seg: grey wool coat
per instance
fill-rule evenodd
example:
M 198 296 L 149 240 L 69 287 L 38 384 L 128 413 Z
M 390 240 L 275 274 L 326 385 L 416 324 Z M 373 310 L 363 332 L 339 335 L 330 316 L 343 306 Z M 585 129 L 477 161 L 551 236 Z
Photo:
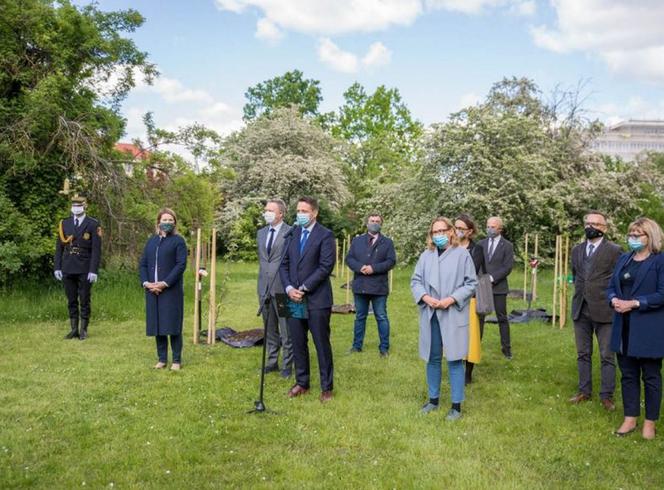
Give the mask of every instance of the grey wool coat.
M 411 279 L 411 291 L 419 309 L 419 354 L 423 360 L 428 361 L 431 347 L 431 319 L 435 313 L 438 317 L 443 345 L 443 355 L 449 361 L 460 360 L 467 356 L 468 349 L 469 303 L 477 285 L 476 271 L 472 258 L 466 249 L 458 247 L 449 247 L 439 256 L 437 250 L 426 250 L 420 256 Z M 450 296 L 457 302 L 445 310 L 430 308 L 422 299 L 427 294 L 439 300 Z

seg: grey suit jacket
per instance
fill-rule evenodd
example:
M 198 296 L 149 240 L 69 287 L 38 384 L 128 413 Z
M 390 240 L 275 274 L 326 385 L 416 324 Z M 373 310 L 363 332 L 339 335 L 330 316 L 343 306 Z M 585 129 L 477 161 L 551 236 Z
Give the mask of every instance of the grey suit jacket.
M 502 235 L 491 258 L 489 258 L 489 239 L 486 238 L 477 243 L 481 246 L 484 253 L 486 272 L 493 277 L 492 289 L 494 294 L 507 294 L 509 291 L 507 276 L 511 273 L 514 261 L 514 251 L 513 244 Z
M 284 222 L 274 240 L 270 254 L 268 255 L 266 246 L 268 237 L 269 225 L 258 230 L 257 235 L 257 244 L 259 264 L 259 275 L 257 287 L 257 293 L 260 301 L 264 296 L 266 292 L 273 296 L 277 293 L 283 293 L 284 289 L 279 276 L 279 269 L 284 251 L 285 235 L 290 231 L 291 227 Z M 270 290 L 266 291 L 269 286 Z
M 589 263 L 585 263 L 587 242 L 585 241 L 575 246 L 572 251 L 572 273 L 574 278 L 575 290 L 572 303 L 572 318 L 578 321 L 585 300 L 592 320 L 599 323 L 611 323 L 613 319 L 613 311 L 608 302 L 606 294 L 606 290 L 609 285 L 617 261 L 621 254 L 621 248 L 616 244 L 604 238 L 593 254 Z

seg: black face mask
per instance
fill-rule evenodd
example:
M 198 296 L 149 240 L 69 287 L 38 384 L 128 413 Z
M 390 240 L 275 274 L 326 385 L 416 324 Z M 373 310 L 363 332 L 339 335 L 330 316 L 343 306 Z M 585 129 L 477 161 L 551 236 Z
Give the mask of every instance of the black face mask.
M 590 240 L 604 236 L 603 232 L 591 226 L 585 228 L 585 234 L 586 238 Z

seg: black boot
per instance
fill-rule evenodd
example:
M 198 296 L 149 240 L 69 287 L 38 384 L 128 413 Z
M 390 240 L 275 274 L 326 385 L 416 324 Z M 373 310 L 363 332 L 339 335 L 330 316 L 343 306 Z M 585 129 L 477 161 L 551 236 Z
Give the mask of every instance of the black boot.
M 71 329 L 69 333 L 63 338 L 67 339 L 71 339 L 77 337 L 79 337 L 79 322 L 78 318 L 70 318 Z
M 474 366 L 474 363 L 470 362 L 466 362 L 465 371 L 465 385 L 468 385 L 472 383 L 472 374 Z
M 85 340 L 88 336 L 87 331 L 89 320 L 90 319 L 81 319 L 81 321 L 80 340 Z

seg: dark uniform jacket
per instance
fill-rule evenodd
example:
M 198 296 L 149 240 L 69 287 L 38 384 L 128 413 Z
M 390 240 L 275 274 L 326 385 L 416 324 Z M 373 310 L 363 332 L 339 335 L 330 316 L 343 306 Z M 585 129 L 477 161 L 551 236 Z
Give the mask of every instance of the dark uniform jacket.
M 354 271 L 354 276 L 352 284 L 352 289 L 355 294 L 380 295 L 389 295 L 388 275 L 389 270 L 393 268 L 396 262 L 396 253 L 392 240 L 380 233 L 374 245 L 370 246 L 370 235 L 366 233 L 356 237 L 352 240 L 350 248 L 346 258 L 346 262 L 350 269 Z M 365 265 L 372 266 L 374 273 L 370 275 L 364 275 L 359 270 Z
M 101 228 L 98 221 L 94 218 L 86 216 L 77 228 L 74 224 L 74 218 L 70 217 L 63 220 L 59 224 L 54 261 L 55 265 L 54 270 L 60 270 L 65 274 L 77 274 L 98 273 L 101 255 Z
M 496 245 L 492 256 L 489 259 L 489 253 L 488 249 L 490 242 L 490 238 L 485 238 L 477 243 L 482 247 L 484 253 L 486 272 L 492 276 L 493 280 L 492 289 L 493 287 L 493 294 L 507 294 L 509 291 L 507 276 L 511 273 L 514 261 L 514 253 L 513 244 L 502 236 Z

